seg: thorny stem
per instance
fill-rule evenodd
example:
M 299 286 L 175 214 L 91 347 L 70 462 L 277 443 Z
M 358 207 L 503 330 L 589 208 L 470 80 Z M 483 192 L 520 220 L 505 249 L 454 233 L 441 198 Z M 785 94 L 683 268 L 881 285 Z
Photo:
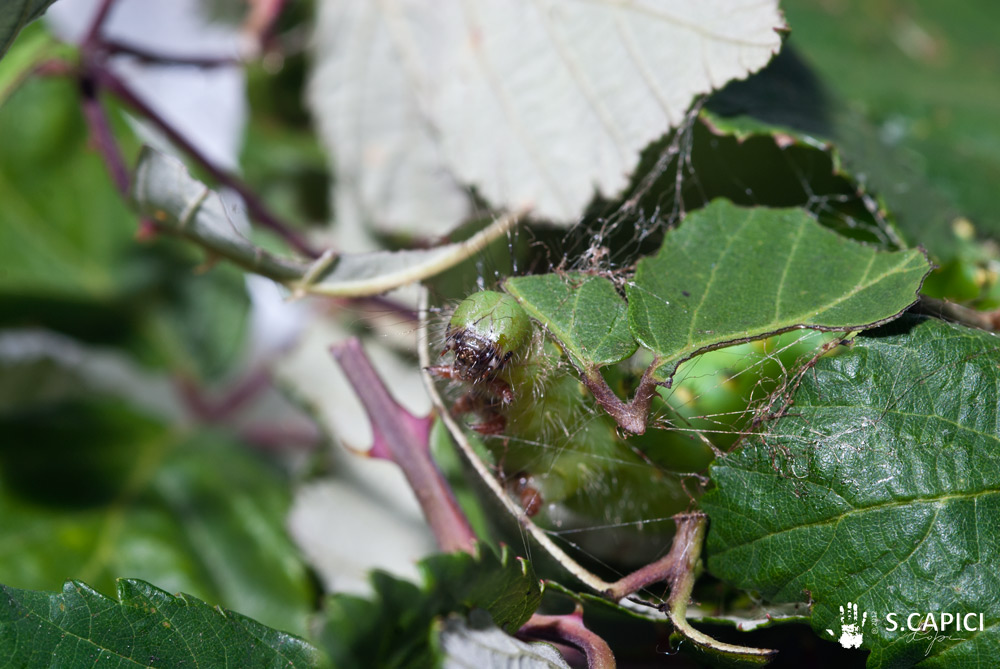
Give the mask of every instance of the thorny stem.
M 430 458 L 428 443 L 430 418 L 417 419 L 400 407 L 391 396 L 367 357 L 356 337 L 331 347 L 331 352 L 360 399 L 367 412 L 377 439 L 383 444 L 392 460 L 399 466 L 415 494 L 439 546 L 446 552 L 463 551 L 474 554 L 476 537 L 442 475 Z
M 573 613 L 562 615 L 548 615 L 534 614 L 520 629 L 517 636 L 524 639 L 542 640 L 570 645 L 582 651 L 586 656 L 588 669 L 613 669 L 616 665 L 615 658 L 607 642 L 584 625 L 581 606 L 577 606 Z

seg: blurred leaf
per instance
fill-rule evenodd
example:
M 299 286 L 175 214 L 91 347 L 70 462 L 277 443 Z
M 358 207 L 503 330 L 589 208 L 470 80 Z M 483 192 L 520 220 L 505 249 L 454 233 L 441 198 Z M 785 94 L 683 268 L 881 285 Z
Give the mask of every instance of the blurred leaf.
M 4 150 L 0 154 L 0 228 L 0 284 L 3 294 L 29 293 L 35 296 L 103 300 L 113 296 L 123 276 L 122 266 L 133 240 L 135 222 L 111 184 L 100 158 L 85 148 L 86 132 L 72 83 L 66 81 L 33 79 L 22 86 L 0 110 L 0 136 L 4 136 Z
M 0 517 L 0 583 L 35 589 L 56 588 L 69 574 L 108 589 L 119 575 L 149 579 L 175 591 L 186 590 L 287 630 L 303 631 L 312 605 L 313 583 L 283 527 L 290 500 L 288 481 L 243 446 L 215 433 L 168 426 L 148 414 L 148 400 L 141 413 L 129 398 L 108 394 L 107 386 L 122 380 L 119 373 L 95 384 L 92 376 L 105 370 L 64 369 L 57 358 L 36 359 L 30 368 L 39 373 L 34 382 L 50 387 L 33 406 L 7 407 L 0 415 Z M 117 391 L 128 396 L 131 387 L 123 382 Z M 4 361 L 4 381 L 12 361 Z
M 709 569 L 715 574 L 775 602 L 812 599 L 812 629 L 834 639 L 841 634 L 840 608 L 854 602 L 873 624 L 862 629 L 864 648 L 871 649 L 868 666 L 911 666 L 928 656 L 927 665 L 956 667 L 977 666 L 998 647 L 1000 581 L 994 568 L 1000 559 L 995 520 L 1000 512 L 1000 435 L 997 424 L 1000 348 L 992 335 L 938 321 L 907 318 L 855 340 L 850 351 L 820 360 L 803 379 L 794 399 L 794 410 L 737 452 L 717 461 L 710 470 L 715 486 L 701 501 L 711 518 Z M 887 630 L 885 614 L 942 612 L 983 613 L 989 626 L 973 635 L 949 629 L 929 647 L 927 635 Z
M 79 114 L 76 93 L 69 81 L 28 80 L 0 110 L 0 136 L 4 136 L 4 149 L 0 154 L 0 281 L 0 327 L 22 326 L 47 327 L 89 342 L 128 348 L 149 365 L 168 365 L 189 376 L 218 376 L 241 354 L 248 302 L 240 273 L 222 267 L 205 275 L 192 271 L 199 262 L 195 250 L 172 243 L 139 246 L 134 239 L 136 219 L 113 186 L 99 157 L 87 148 L 87 132 Z M 120 135 L 129 143 L 124 127 Z
M 775 3 L 703 2 L 666 11 L 659 7 L 597 3 L 567 5 L 552 13 L 529 3 L 436 3 L 434 13 L 419 3 L 391 14 L 378 5 L 354 1 L 321 11 L 318 21 L 319 46 L 310 99 L 328 151 L 336 162 L 335 218 L 433 236 L 457 225 L 470 208 L 464 187 L 472 187 L 498 208 L 510 210 L 530 206 L 539 217 L 574 224 L 596 192 L 613 195 L 625 186 L 645 146 L 684 119 L 693 98 L 762 67 L 780 47 L 783 19 Z
M 337 666 L 410 667 L 434 666 L 440 658 L 440 652 L 433 640 L 433 619 L 451 613 L 467 613 L 480 608 L 490 614 L 495 625 L 508 633 L 514 633 L 534 612 L 542 598 L 539 583 L 527 562 L 512 558 L 505 548 L 499 560 L 487 549 L 478 558 L 464 553 L 434 555 L 418 564 L 425 580 L 420 586 L 394 577 L 382 571 L 374 571 L 371 578 L 375 593 L 373 601 L 347 595 L 335 595 L 328 600 L 326 616 L 318 638 Z
M 642 259 L 627 289 L 630 326 L 637 340 L 656 354 L 659 380 L 669 379 L 679 363 L 698 352 L 803 327 L 825 330 L 858 330 L 893 318 L 916 300 L 916 293 L 930 266 L 919 250 L 885 253 L 852 241 L 823 228 L 803 210 L 742 209 L 722 199 L 688 216 L 679 229 L 669 232 L 658 255 Z
M 40 17 L 55 0 L 6 0 L 0 8 L 0 57 L 4 56 L 19 33 L 27 24 Z
M 991 236 L 1000 235 L 1000 220 L 995 203 L 995 184 L 1000 181 L 1000 89 L 997 83 L 1000 51 L 995 28 L 1000 22 L 1000 6 L 990 0 L 977 0 L 955 4 L 923 0 L 900 2 L 893 0 L 852 0 L 828 4 L 797 0 L 782 3 L 792 29 L 790 43 L 800 50 L 838 96 L 863 112 L 878 127 L 868 144 L 871 157 L 878 157 L 880 147 L 898 147 L 914 171 L 941 189 L 960 211 Z M 922 196 L 918 181 L 899 198 Z M 856 144 L 845 145 L 846 158 L 853 159 L 849 152 Z M 856 169 L 869 171 L 861 162 Z
M 545 325 L 560 342 L 576 365 L 581 369 L 620 362 L 635 353 L 636 344 L 628 329 L 627 304 L 609 279 L 580 273 L 550 273 L 539 275 L 510 278 L 503 283 L 504 289 L 516 298 L 531 317 Z
M 475 625 L 458 616 L 449 616 L 441 626 L 438 642 L 445 657 L 443 665 L 446 669 L 458 669 L 466 667 L 488 667 L 492 669 L 571 669 L 556 648 L 546 643 L 529 643 L 519 640 L 488 624 Z
M 35 67 L 47 59 L 60 57 L 71 58 L 75 52 L 75 48 L 57 42 L 49 36 L 41 24 L 37 22 L 25 30 L 17 43 L 0 62 L 0 106 L 2 106 L 24 81 L 32 74 Z
M 185 594 L 174 596 L 140 580 L 121 579 L 116 582 L 117 602 L 77 581 L 67 581 L 60 594 L 22 590 L 0 585 L 4 603 L 0 608 L 0 652 L 9 666 L 144 666 L 279 667 L 315 667 L 321 662 L 319 653 L 303 640 L 263 625 L 242 615 L 218 608 Z

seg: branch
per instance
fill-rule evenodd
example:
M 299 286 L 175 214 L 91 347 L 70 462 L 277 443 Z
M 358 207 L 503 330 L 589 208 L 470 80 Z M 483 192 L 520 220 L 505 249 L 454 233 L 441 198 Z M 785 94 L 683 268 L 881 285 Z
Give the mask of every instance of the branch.
M 101 39 L 101 32 L 110 10 L 116 0 L 101 0 L 101 3 L 96 12 L 86 35 L 82 43 L 83 49 L 91 49 L 100 43 Z
M 118 40 L 110 39 L 102 39 L 100 47 L 110 55 L 125 55 L 130 56 L 144 63 L 160 65 L 187 66 L 202 68 L 211 68 L 233 66 L 242 66 L 243 62 L 237 58 L 221 56 L 184 56 L 160 53 L 141 46 Z
M 913 310 L 918 313 L 934 316 L 941 319 L 960 323 L 968 326 L 993 332 L 1000 329 L 1000 310 L 981 311 L 967 307 L 948 301 L 921 295 Z
M 581 608 L 579 604 L 572 614 L 560 615 L 548 615 L 534 614 L 518 631 L 517 636 L 527 640 L 534 639 L 567 644 L 579 649 L 586 655 L 588 669 L 614 669 L 616 665 L 615 658 L 607 642 L 584 625 Z
M 368 359 L 357 338 L 352 338 L 331 347 L 331 352 L 356 392 L 367 412 L 378 444 L 401 469 L 415 494 L 439 546 L 446 552 L 463 551 L 474 554 L 476 537 L 443 477 L 430 457 L 428 439 L 431 422 L 429 418 L 417 419 L 400 407 L 390 395 L 382 381 Z
M 98 67 L 93 70 L 93 75 L 98 85 L 107 89 L 160 129 L 172 142 L 199 164 L 220 183 L 236 191 L 243 199 L 249 214 L 263 226 L 273 231 L 299 252 L 308 257 L 317 257 L 316 253 L 294 229 L 271 212 L 263 202 L 248 185 L 237 177 L 218 167 L 195 146 L 182 135 L 155 110 L 138 97 L 122 80 L 105 67 Z
M 129 171 L 119 146 L 111 130 L 106 113 L 96 95 L 96 91 L 91 79 L 84 75 L 79 80 L 83 111 L 92 139 L 98 151 L 105 163 L 112 179 L 120 193 L 126 198 L 129 196 L 130 178 Z

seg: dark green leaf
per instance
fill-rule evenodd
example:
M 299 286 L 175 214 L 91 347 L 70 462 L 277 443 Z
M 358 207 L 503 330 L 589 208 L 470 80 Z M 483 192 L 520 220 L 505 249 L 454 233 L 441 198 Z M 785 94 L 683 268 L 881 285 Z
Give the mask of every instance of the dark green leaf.
M 930 264 L 919 250 L 885 253 L 839 236 L 821 226 L 803 210 L 743 209 L 721 199 L 704 208 L 689 215 L 679 229 L 669 232 L 658 255 L 640 260 L 634 280 L 628 286 L 629 320 L 634 337 L 658 356 L 657 378 L 668 380 L 680 362 L 701 351 L 802 327 L 825 330 L 857 330 L 893 318 L 912 303 Z
M 516 298 L 531 317 L 540 322 L 558 339 L 576 365 L 582 369 L 619 362 L 631 356 L 636 351 L 636 344 L 628 329 L 627 304 L 609 279 L 580 273 L 552 273 L 540 275 L 510 278 L 504 282 L 504 289 Z
M 171 418 L 169 406 L 154 418 L 156 393 L 142 399 L 137 383 L 144 378 L 128 379 L 120 368 L 98 379 L 101 370 L 80 366 L 74 375 L 51 360 L 39 360 L 22 370 L 7 360 L 0 377 L 24 380 L 23 371 L 35 374 L 33 383 L 49 389 L 34 395 L 35 404 L 7 404 L 0 415 L 0 518 L 0 583 L 34 589 L 55 589 L 69 575 L 110 590 L 117 576 L 140 577 L 176 591 L 185 590 L 213 602 L 218 602 L 272 625 L 297 632 L 304 632 L 315 590 L 299 554 L 283 530 L 290 502 L 289 481 L 245 447 L 219 434 L 165 426 L 161 418 Z M 127 400 L 108 394 L 108 386 L 116 382 Z
M 0 58 L 5 54 L 21 30 L 30 22 L 40 17 L 55 0 L 6 0 L 0 7 Z
M 241 274 L 228 267 L 202 274 L 194 271 L 204 258 L 188 247 L 164 242 L 139 246 L 134 238 L 137 221 L 114 188 L 98 155 L 88 147 L 87 132 L 78 110 L 77 91 L 66 81 L 30 80 L 0 110 L 0 132 L 4 145 L 0 158 L 0 327 L 46 327 L 85 341 L 128 348 L 149 365 L 168 365 L 191 377 L 219 376 L 241 352 L 248 302 Z M 132 141 L 124 127 L 116 124 L 126 146 Z
M 997 420 L 1000 348 L 994 335 L 937 321 L 907 318 L 855 341 L 850 351 L 820 360 L 803 378 L 790 413 L 736 453 L 717 461 L 710 471 L 716 487 L 702 499 L 711 518 L 709 570 L 772 601 L 813 600 L 812 626 L 820 634 L 837 639 L 842 631 L 840 607 L 853 603 L 868 616 L 863 647 L 871 649 L 870 666 L 909 666 L 928 656 L 928 665 L 953 667 L 978 666 L 1000 650 L 1000 478 L 1000 431 Z M 985 630 L 974 633 L 949 629 L 934 644 L 926 634 L 890 630 L 885 615 L 893 613 L 904 627 L 909 614 L 968 613 L 985 615 Z
M 336 595 L 330 598 L 320 638 L 321 644 L 338 666 L 406 667 L 434 666 L 440 652 L 433 640 L 434 635 L 433 622 L 436 617 L 482 609 L 490 614 L 495 625 L 509 633 L 516 631 L 534 612 L 542 598 L 539 583 L 526 561 L 511 558 L 505 549 L 499 560 L 487 550 L 479 558 L 463 553 L 435 555 L 419 563 L 425 582 L 420 586 L 379 571 L 372 573 L 374 599 L 368 600 L 346 595 Z
M 0 653 L 8 666 L 207 667 L 316 667 L 321 661 L 318 652 L 301 639 L 265 626 L 247 617 L 209 605 L 199 599 L 183 594 L 174 596 L 140 580 L 120 579 L 117 583 L 117 601 L 105 597 L 85 584 L 75 581 L 66 582 L 61 593 L 39 592 L 0 586 Z

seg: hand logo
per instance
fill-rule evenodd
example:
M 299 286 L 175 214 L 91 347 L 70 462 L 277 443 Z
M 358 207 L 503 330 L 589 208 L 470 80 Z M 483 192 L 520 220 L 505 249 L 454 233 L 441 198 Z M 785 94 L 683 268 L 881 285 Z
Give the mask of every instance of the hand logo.
M 847 648 L 860 648 L 863 640 L 863 629 L 867 621 L 867 612 L 863 613 L 859 622 L 858 606 L 849 602 L 846 608 L 843 606 L 840 607 L 841 619 L 841 634 L 839 640 L 842 647 Z M 833 630 L 828 629 L 827 631 L 830 635 L 834 635 Z

